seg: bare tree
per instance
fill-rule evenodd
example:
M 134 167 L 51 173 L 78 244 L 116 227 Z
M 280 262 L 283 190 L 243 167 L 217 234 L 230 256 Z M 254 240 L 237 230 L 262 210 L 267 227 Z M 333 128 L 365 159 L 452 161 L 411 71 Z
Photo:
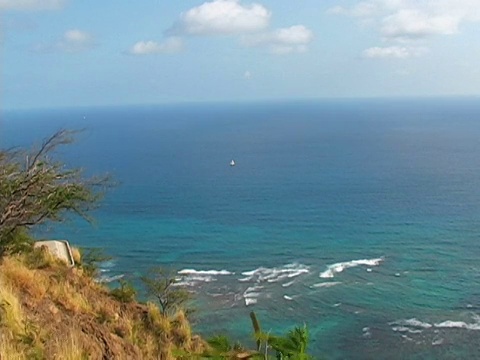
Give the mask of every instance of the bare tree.
M 48 221 L 60 222 L 64 220 L 66 213 L 74 213 L 89 221 L 91 220 L 88 214 L 89 210 L 95 207 L 104 192 L 105 187 L 111 185 L 108 176 L 89 178 L 84 178 L 80 168 L 68 169 L 63 162 L 55 161 L 50 157 L 58 147 L 72 143 L 74 139 L 75 132 L 64 130 L 60 130 L 44 141 L 41 146 L 33 150 L 19 149 L 0 150 L 0 256 L 17 251 L 23 247 L 27 241 L 30 228 Z
M 160 306 L 162 314 L 166 315 L 184 305 L 190 298 L 190 293 L 186 290 L 180 287 L 176 286 L 177 282 L 176 275 L 173 271 L 166 271 L 161 268 L 154 268 L 149 271 L 149 275 L 141 278 L 148 295 L 155 298 Z

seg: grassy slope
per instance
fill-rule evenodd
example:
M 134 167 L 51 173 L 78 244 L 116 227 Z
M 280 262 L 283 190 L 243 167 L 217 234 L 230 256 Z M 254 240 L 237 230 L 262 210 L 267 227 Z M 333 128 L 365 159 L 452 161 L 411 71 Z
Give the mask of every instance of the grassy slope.
M 97 283 L 79 267 L 69 269 L 43 252 L 34 252 L 33 254 L 4 258 L 0 264 L 0 359 L 63 359 L 67 360 L 94 359 L 174 359 L 176 354 L 188 352 L 192 354 L 202 352 L 205 347 L 204 341 L 199 336 L 192 336 L 189 324 L 183 312 L 179 311 L 175 315 L 168 317 L 162 315 L 154 304 L 141 304 L 136 302 L 122 303 L 115 299 L 107 288 Z

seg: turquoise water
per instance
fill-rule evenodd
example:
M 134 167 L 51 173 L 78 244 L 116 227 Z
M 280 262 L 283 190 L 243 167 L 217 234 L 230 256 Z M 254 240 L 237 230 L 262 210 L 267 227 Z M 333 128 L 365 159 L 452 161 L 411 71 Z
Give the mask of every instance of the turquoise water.
M 480 358 L 480 311 L 480 241 L 480 103 L 474 99 L 429 99 L 425 100 L 361 100 L 283 103 L 185 105 L 148 107 L 73 109 L 5 113 L 0 126 L 2 146 L 23 145 L 47 136 L 59 128 L 85 128 L 78 143 L 59 154 L 70 164 L 86 168 L 87 173 L 112 173 L 120 184 L 108 194 L 102 206 L 95 214 L 95 227 L 75 221 L 42 229 L 43 236 L 67 238 L 80 246 L 100 246 L 115 257 L 104 275 L 135 277 L 156 265 L 169 266 L 181 271 L 183 284 L 196 293 L 197 329 L 206 335 L 224 331 L 249 343 L 251 330 L 248 313 L 255 309 L 265 329 L 280 332 L 304 321 L 310 329 L 312 353 L 331 359 L 441 359 Z M 231 159 L 236 160 L 236 167 L 228 166 Z

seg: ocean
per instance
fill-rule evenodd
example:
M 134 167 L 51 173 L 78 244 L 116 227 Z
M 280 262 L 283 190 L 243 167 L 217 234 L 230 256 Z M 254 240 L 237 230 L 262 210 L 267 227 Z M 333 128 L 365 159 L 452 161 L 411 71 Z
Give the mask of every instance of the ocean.
M 195 330 L 203 335 L 226 334 L 253 347 L 249 311 L 255 311 L 264 330 L 281 335 L 296 325 L 308 325 L 311 354 L 328 359 L 480 359 L 480 100 L 472 98 L 446 98 L 442 99 L 396 99 L 299 101 L 295 102 L 222 103 L 11 111 L 3 112 L 0 122 L 0 147 L 31 146 L 61 128 L 82 129 L 76 143 L 59 151 L 58 157 L 71 166 L 84 168 L 86 175 L 111 173 L 117 183 L 94 213 L 94 225 L 74 219 L 62 224 L 49 224 L 36 232 L 41 237 L 66 239 L 80 247 L 99 247 L 114 258 L 103 266 L 103 277 L 113 280 L 121 276 L 134 280 L 155 265 L 177 270 L 181 283 L 195 294 Z

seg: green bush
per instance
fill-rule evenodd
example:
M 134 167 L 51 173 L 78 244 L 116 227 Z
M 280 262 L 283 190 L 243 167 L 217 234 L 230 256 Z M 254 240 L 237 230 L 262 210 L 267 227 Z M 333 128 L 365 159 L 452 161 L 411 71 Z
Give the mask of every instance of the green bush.
M 135 301 L 136 296 L 137 292 L 131 283 L 123 279 L 119 279 L 119 284 L 120 286 L 118 288 L 112 289 L 110 293 L 114 298 L 123 303 L 127 303 Z

